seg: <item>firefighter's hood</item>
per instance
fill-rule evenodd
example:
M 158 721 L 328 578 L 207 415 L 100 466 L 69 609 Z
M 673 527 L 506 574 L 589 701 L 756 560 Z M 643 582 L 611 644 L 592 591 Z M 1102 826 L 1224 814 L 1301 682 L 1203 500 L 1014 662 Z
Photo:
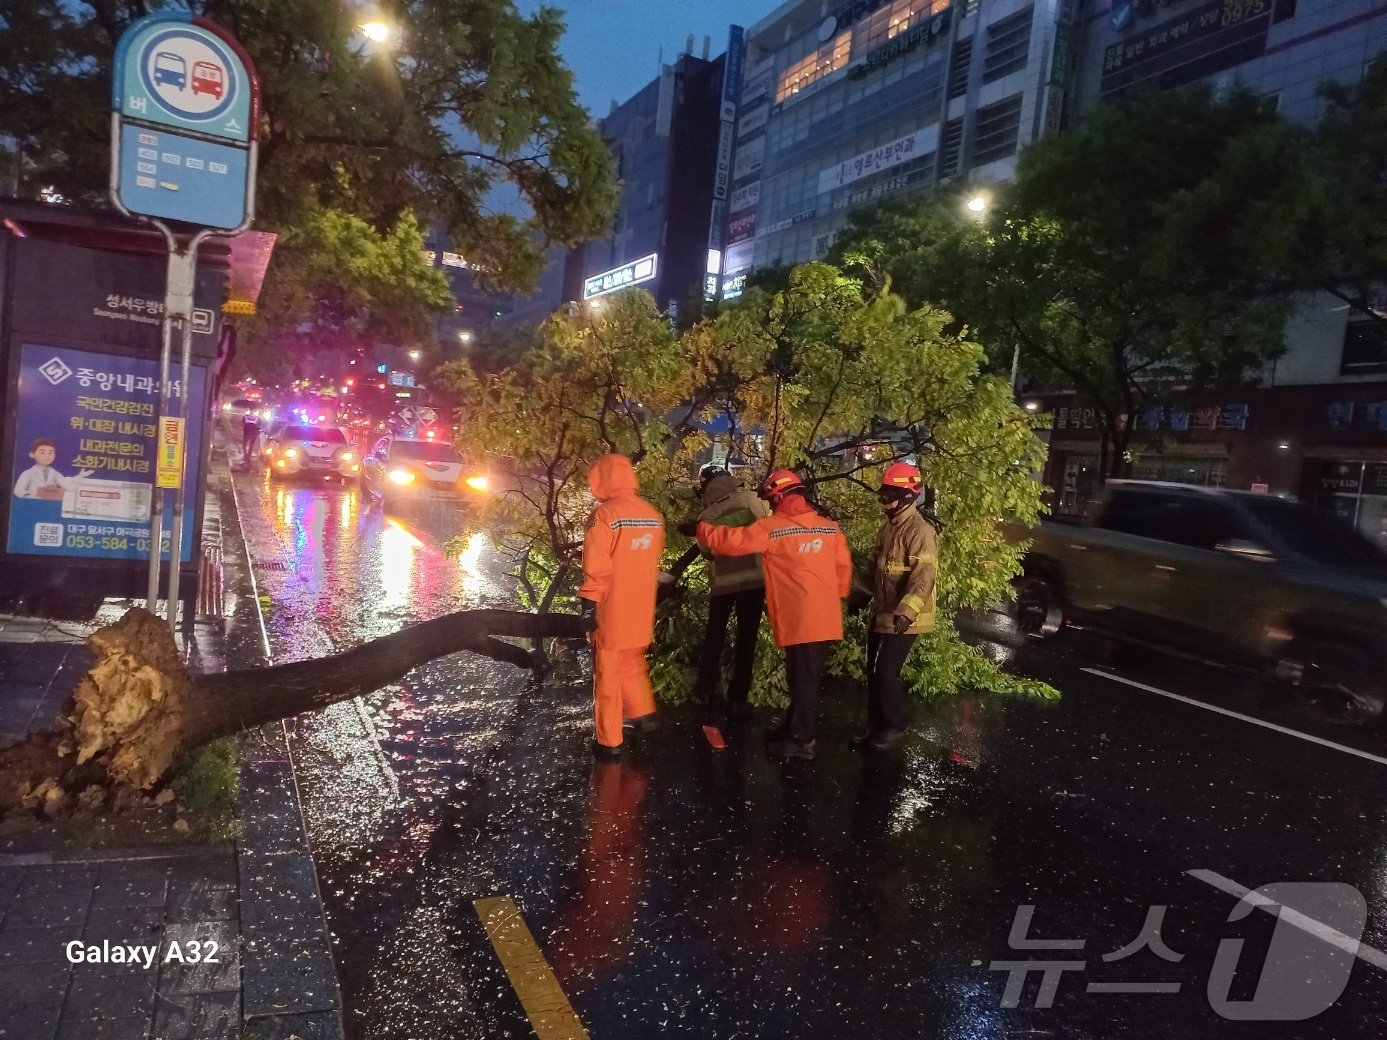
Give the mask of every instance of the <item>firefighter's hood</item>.
M 588 481 L 591 492 L 601 502 L 622 495 L 632 495 L 636 493 L 639 485 L 633 465 L 627 457 L 615 454 L 607 454 L 597 459 L 588 470 Z

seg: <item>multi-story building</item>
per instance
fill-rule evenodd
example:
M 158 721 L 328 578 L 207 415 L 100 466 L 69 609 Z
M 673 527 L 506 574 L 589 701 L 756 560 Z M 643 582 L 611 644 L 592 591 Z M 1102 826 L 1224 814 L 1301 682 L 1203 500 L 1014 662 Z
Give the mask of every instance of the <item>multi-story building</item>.
M 1137 420 L 1138 445 L 1130 466 L 1131 475 L 1297 496 L 1354 523 L 1365 534 L 1387 548 L 1387 326 L 1349 309 L 1327 293 L 1303 296 L 1285 330 L 1285 355 L 1262 374 L 1259 387 L 1234 400 L 1191 412 L 1154 402 Z M 1237 85 L 1260 93 L 1286 117 L 1313 124 L 1324 113 L 1324 83 L 1354 84 L 1367 64 L 1387 51 L 1387 6 L 1377 0 L 1096 0 L 1083 15 L 1075 41 L 1079 59 L 1072 102 L 1078 114 L 1106 98 L 1139 88 L 1172 89 L 1203 81 L 1219 91 Z M 1047 478 L 1061 510 L 1080 510 L 1096 479 L 1098 448 L 1092 413 L 1073 400 L 1060 397 L 1037 403 L 1056 413 Z M 1387 315 L 1386 286 L 1379 309 Z
M 723 135 L 724 76 L 728 55 L 708 60 L 709 41 L 705 40 L 703 58 L 687 53 L 662 69 L 660 76 L 623 104 L 616 104 L 598 126 L 615 157 L 621 192 L 613 233 L 609 238 L 587 242 L 569 253 L 563 292 L 569 301 L 590 300 L 636 284 L 650 292 L 660 306 L 673 314 L 703 298 L 711 248 L 717 246 L 722 222 L 713 218 L 720 144 L 730 147 L 730 128 Z
M 724 296 L 736 296 L 750 271 L 777 263 L 793 264 L 825 256 L 851 210 L 895 195 L 929 189 L 956 178 L 983 184 L 1011 178 L 1019 150 L 1041 135 L 1059 128 L 1072 63 L 1071 32 L 1078 0 L 789 0 L 749 30 L 739 109 L 723 285 Z

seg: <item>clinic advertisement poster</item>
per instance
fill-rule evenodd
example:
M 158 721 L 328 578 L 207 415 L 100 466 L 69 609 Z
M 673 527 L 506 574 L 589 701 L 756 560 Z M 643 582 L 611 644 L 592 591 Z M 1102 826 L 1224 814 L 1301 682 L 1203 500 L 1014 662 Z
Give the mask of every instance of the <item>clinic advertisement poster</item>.
M 22 348 L 17 401 L 18 410 L 7 548 L 10 554 L 115 559 L 148 559 L 150 549 L 151 486 L 155 470 L 158 399 L 158 361 L 25 343 Z M 206 367 L 192 366 L 187 441 L 189 482 L 195 481 L 202 443 L 206 385 Z M 188 563 L 192 556 L 194 503 L 189 502 L 181 558 Z M 171 380 L 171 411 L 177 413 L 184 388 L 176 365 Z M 172 536 L 165 529 L 161 554 L 167 560 Z

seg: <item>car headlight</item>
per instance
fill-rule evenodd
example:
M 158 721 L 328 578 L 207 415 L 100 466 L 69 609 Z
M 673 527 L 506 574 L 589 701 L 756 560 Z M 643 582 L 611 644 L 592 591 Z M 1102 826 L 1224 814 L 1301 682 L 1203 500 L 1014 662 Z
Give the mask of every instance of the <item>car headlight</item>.
M 354 455 L 349 451 L 347 452 L 343 452 L 340 457 L 342 462 L 350 462 L 354 461 Z
M 397 469 L 389 472 L 388 476 L 391 481 L 399 485 L 406 485 L 411 484 L 415 481 L 416 477 L 414 473 L 404 470 Z
M 489 486 L 489 481 L 485 476 L 477 475 L 466 477 L 465 484 L 470 488 L 477 491 L 486 491 Z
M 286 458 L 292 459 L 297 457 L 299 451 L 295 448 L 291 447 L 286 449 L 283 453 Z

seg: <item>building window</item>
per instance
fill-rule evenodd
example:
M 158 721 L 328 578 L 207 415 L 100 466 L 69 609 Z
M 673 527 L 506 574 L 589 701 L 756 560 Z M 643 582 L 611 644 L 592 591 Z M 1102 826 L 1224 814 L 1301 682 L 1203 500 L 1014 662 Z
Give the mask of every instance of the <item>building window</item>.
M 968 89 L 973 49 L 973 36 L 955 40 L 952 50 L 947 96 L 949 100 L 966 95 Z
M 940 178 L 945 181 L 959 172 L 962 160 L 962 148 L 964 132 L 964 119 L 960 117 L 949 121 L 944 125 L 941 137 L 940 160 Z
M 1296 0 L 1275 0 L 1273 8 L 1272 22 L 1277 23 L 1285 21 L 1294 17 L 1296 13 Z
M 1015 154 L 1018 146 L 1023 94 L 1016 94 L 997 103 L 977 109 L 971 167 L 977 167 Z
M 897 0 L 859 23 L 853 32 L 853 52 L 858 55 L 866 54 L 903 32 L 949 7 L 951 0 Z
M 1341 366 L 1341 375 L 1387 374 L 1387 324 L 1371 320 L 1348 321 L 1345 330 Z
M 1028 7 L 987 27 L 987 51 L 983 66 L 982 83 L 987 84 L 1026 67 L 1029 52 L 1033 7 Z
M 787 98 L 796 94 L 823 77 L 847 65 L 850 57 L 852 32 L 844 32 L 801 61 L 793 65 L 782 74 L 776 96 L 777 103 L 782 102 Z

